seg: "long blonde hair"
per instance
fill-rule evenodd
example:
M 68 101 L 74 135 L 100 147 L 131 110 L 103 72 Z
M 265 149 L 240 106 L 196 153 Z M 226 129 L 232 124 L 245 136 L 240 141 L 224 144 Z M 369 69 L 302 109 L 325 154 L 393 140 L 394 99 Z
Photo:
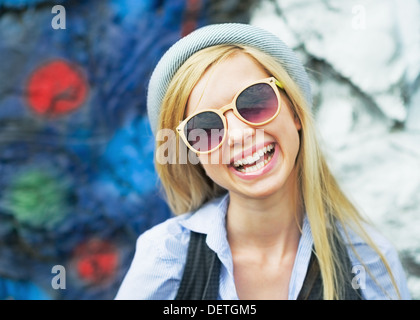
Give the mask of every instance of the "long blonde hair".
M 315 251 L 318 259 L 323 283 L 324 299 L 340 299 L 343 295 L 344 271 L 338 260 L 338 250 L 333 239 L 339 234 L 337 224 L 343 227 L 344 233 L 349 239 L 349 229 L 353 230 L 371 247 L 375 250 L 385 265 L 398 294 L 396 283 L 386 259 L 366 232 L 363 226 L 367 222 L 344 194 L 330 171 L 317 141 L 313 117 L 310 109 L 296 84 L 274 58 L 256 49 L 246 46 L 219 45 L 204 49 L 193 55 L 182 65 L 172 80 L 163 101 L 158 127 L 158 131 L 164 129 L 175 130 L 180 121 L 182 121 L 190 93 L 204 72 L 211 66 L 227 58 L 238 51 L 245 53 L 256 60 L 270 74 L 278 79 L 283 84 L 288 97 L 291 101 L 292 111 L 300 120 L 302 128 L 300 132 L 301 145 L 296 161 L 298 177 L 298 184 L 301 200 L 304 205 L 312 231 Z M 166 164 L 156 161 L 156 169 L 165 192 L 168 204 L 175 214 L 180 214 L 195 210 L 209 200 L 221 195 L 227 191 L 207 177 L 201 165 L 186 163 L 179 163 L 181 140 L 177 137 L 172 142 L 177 144 L 176 153 L 173 154 L 173 164 Z M 160 149 L 163 144 L 169 141 L 157 137 L 156 150 Z M 354 254 L 361 260 L 353 246 Z

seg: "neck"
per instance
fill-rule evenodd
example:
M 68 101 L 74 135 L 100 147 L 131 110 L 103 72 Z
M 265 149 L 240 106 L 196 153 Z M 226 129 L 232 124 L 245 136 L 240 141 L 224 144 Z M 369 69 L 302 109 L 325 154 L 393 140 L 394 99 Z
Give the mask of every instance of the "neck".
M 289 188 L 282 189 L 262 199 L 255 199 L 245 198 L 238 194 L 230 193 L 230 201 L 227 216 L 227 222 L 228 239 L 231 247 L 237 249 L 255 249 L 259 250 L 264 249 L 268 250 L 275 248 L 284 254 L 288 249 L 297 248 L 300 236 L 300 228 L 303 216 L 303 211 L 298 201 L 298 196 L 297 187 Z

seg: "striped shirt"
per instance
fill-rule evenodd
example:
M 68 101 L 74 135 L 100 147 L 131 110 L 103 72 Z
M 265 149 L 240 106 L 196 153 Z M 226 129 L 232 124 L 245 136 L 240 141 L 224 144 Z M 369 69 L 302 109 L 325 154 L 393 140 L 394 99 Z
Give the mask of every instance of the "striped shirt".
M 218 299 L 223 300 L 238 300 L 233 271 L 234 266 L 226 232 L 225 221 L 229 199 L 228 195 L 221 198 L 215 199 L 195 212 L 171 218 L 157 225 L 140 235 L 137 241 L 135 254 L 131 265 L 114 299 L 167 300 L 173 300 L 177 294 L 183 274 L 191 231 L 207 234 L 206 241 L 208 246 L 216 252 L 221 262 L 220 279 Z M 350 234 L 350 241 L 370 271 L 366 273 L 347 241 L 347 246 L 354 273 L 353 283 L 360 288 L 364 299 L 370 300 L 387 299 L 397 299 L 397 295 L 386 269 L 379 257 L 367 244 L 354 234 Z M 306 216 L 303 220 L 302 232 L 289 284 L 288 300 L 293 300 L 297 298 L 306 275 L 313 245 L 313 240 L 309 222 Z M 387 260 L 395 277 L 402 299 L 411 299 L 407 284 L 405 275 L 396 250 L 386 239 L 373 229 L 368 229 L 370 235 Z

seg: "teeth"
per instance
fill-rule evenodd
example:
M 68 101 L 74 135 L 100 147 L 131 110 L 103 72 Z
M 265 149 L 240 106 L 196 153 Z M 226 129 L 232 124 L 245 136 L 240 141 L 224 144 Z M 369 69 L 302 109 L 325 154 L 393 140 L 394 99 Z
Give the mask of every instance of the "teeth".
M 259 159 L 263 157 L 265 153 L 269 152 L 274 149 L 274 144 L 269 144 L 271 145 L 266 146 L 261 149 L 257 151 L 251 156 L 249 156 L 244 159 L 238 160 L 233 163 L 234 167 L 237 167 L 245 165 L 251 164 L 258 161 Z M 247 169 L 250 169 L 254 167 L 251 167 Z
M 243 173 L 250 173 L 258 170 L 265 166 L 272 158 L 272 155 L 271 155 L 266 159 L 265 158 L 264 162 L 260 162 L 257 164 L 253 166 L 245 168 L 241 168 L 237 170 Z

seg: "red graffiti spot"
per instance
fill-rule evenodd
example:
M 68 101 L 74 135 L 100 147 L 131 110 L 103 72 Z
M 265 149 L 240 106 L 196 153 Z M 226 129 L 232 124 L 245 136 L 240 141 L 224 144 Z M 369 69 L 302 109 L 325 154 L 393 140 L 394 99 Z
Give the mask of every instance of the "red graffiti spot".
M 40 114 L 54 116 L 68 113 L 80 107 L 84 102 L 86 98 L 88 90 L 88 86 L 85 78 L 77 66 L 66 61 L 62 60 L 55 60 L 37 68 L 29 78 L 27 86 L 27 101 L 31 108 Z
M 76 261 L 77 271 L 80 278 L 88 283 L 95 284 L 100 284 L 113 279 L 116 273 L 118 266 L 118 254 L 116 248 L 111 243 L 96 239 L 91 239 L 77 247 L 74 253 L 74 257 Z
M 197 28 L 197 21 L 200 14 L 200 12 L 202 5 L 201 0 L 187 0 L 186 6 L 186 10 L 184 15 L 183 22 L 181 28 L 181 36 L 183 37 L 187 35 L 193 31 Z

